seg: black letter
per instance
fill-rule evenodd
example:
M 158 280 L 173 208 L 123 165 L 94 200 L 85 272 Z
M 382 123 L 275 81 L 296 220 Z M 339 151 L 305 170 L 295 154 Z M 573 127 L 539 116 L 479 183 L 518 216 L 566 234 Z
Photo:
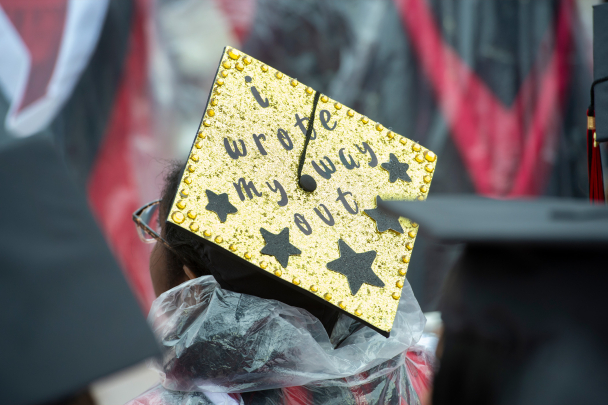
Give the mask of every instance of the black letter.
M 292 141 L 289 136 L 289 135 L 286 131 L 281 128 L 279 128 L 277 133 L 277 137 L 281 143 L 284 148 L 285 149 L 289 151 L 289 150 L 293 149 L 293 145 Z
M 327 225 L 332 226 L 336 223 L 332 215 L 329 210 L 328 210 L 324 204 L 323 204 L 318 205 L 323 208 L 328 218 L 325 218 L 321 213 L 319 209 L 315 208 L 314 211 Z
M 269 106 L 269 102 L 267 97 L 263 101 L 262 98 L 255 86 L 251 86 L 251 91 L 254 97 L 261 107 L 265 108 Z
M 294 221 L 295 223 L 298 227 L 305 235 L 309 235 L 312 233 L 312 229 L 310 225 L 304 217 L 303 215 L 296 213 L 294 216 Z
M 274 184 L 275 188 L 272 187 L 269 182 L 266 182 L 267 186 L 269 187 L 271 191 L 275 192 L 279 191 L 281 195 L 281 199 L 276 203 L 280 206 L 286 206 L 288 202 L 288 198 L 284 189 L 282 185 L 276 180 L 274 180 Z
M 262 98 L 257 89 L 255 86 L 252 86 L 250 90 L 254 96 L 254 97 L 259 104 L 264 108 L 268 107 L 269 105 L 268 99 L 262 100 Z M 249 76 L 245 76 L 245 81 L 249 84 L 252 80 L 253 79 Z
M 328 110 L 321 110 L 320 115 L 320 120 L 323 126 L 328 130 L 333 131 L 337 125 L 337 121 L 335 121 L 333 127 L 330 128 L 328 125 L 331 114 Z
M 262 155 L 267 155 L 267 153 L 264 148 L 260 141 L 260 139 L 264 140 L 265 142 L 266 138 L 264 134 L 258 134 L 260 135 L 253 134 L 253 137 L 257 147 Z
M 366 142 L 362 142 L 363 148 L 363 149 L 359 147 L 359 146 L 355 144 L 360 153 L 364 154 L 368 151 L 371 157 L 371 161 L 367 164 L 371 167 L 373 167 L 377 166 L 378 162 L 376 155 L 373 150 Z
M 349 195 L 353 195 L 352 194 L 351 192 L 345 192 L 343 193 L 339 187 L 338 190 L 338 195 L 339 195 L 336 201 L 341 201 L 345 209 L 350 213 L 354 215 L 358 213 L 358 206 L 356 202 L 357 201 L 354 201 L 355 207 L 353 210 L 346 200 L 345 196 Z
M 233 143 L 234 151 L 230 146 L 230 144 L 227 138 L 224 138 L 224 145 L 227 152 L 231 158 L 236 160 L 237 159 L 241 156 L 246 156 L 247 152 L 245 144 L 243 140 L 239 140 L 241 144 L 242 150 L 242 152 L 239 150 L 236 141 L 233 141 Z
M 339 156 L 342 163 L 348 170 L 352 170 L 354 168 L 358 168 L 360 167 L 359 163 L 354 161 L 354 160 L 350 154 L 349 155 L 350 162 L 347 161 L 343 151 L 344 151 L 345 148 L 341 148 L 339 152 Z
M 303 123 L 303 121 L 309 122 L 309 118 L 307 117 L 302 117 L 301 119 L 297 113 L 295 115 L 297 121 L 294 127 L 298 126 L 304 135 L 306 136 L 307 132 L 307 128 Z M 312 133 L 310 139 L 312 140 L 316 139 L 316 132 L 313 126 Z
M 324 168 L 322 169 L 320 168 L 315 161 L 312 161 L 312 165 L 319 175 L 326 179 L 330 179 L 331 178 L 331 174 L 335 172 L 337 170 L 336 169 L 332 161 L 326 156 L 324 156 L 324 159 L 326 159 L 330 167 L 329 169 L 321 159 L 320 161 L 320 165 Z
M 238 194 L 241 201 L 245 201 L 245 197 L 243 193 L 241 187 L 245 190 L 249 198 L 252 199 L 254 194 L 259 197 L 262 196 L 262 193 L 257 191 L 255 186 L 252 181 L 246 182 L 245 178 L 240 178 L 237 183 L 233 183 L 234 186 Z

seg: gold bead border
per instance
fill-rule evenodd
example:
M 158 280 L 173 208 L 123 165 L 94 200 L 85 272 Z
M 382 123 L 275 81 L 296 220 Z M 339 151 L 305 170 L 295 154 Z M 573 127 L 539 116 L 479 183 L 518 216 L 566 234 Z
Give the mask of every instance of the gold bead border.
M 216 117 L 217 111 L 210 107 L 216 107 L 218 103 L 216 96 L 221 94 L 223 85 L 228 77 L 228 72 L 232 67 L 241 72 L 258 64 L 263 73 L 274 73 L 274 77 L 279 81 L 286 77 L 286 82 L 293 90 L 304 87 L 305 93 L 309 96 L 314 96 L 314 90 L 310 87 L 305 87 L 295 78 L 289 78 L 281 72 L 271 68 L 247 55 L 243 56 L 237 50 L 228 49 L 220 65 L 226 70 L 219 71 L 215 81 L 211 97 L 194 145 L 196 149 L 200 149 L 204 146 L 203 142 L 207 137 L 204 130 L 213 125 L 212 118 Z M 399 142 L 405 147 L 409 146 L 416 155 L 414 161 L 425 165 L 425 170 L 428 174 L 423 177 L 424 184 L 419 188 L 420 194 L 415 198 L 425 201 L 436 163 L 436 155 L 431 151 L 422 148 L 418 143 L 410 141 L 388 129 L 378 122 L 371 121 L 368 117 L 358 113 L 351 109 L 345 108 L 345 116 L 351 119 L 357 119 L 360 126 L 368 126 L 374 128 L 379 135 L 384 136 L 390 141 Z M 181 211 L 187 207 L 188 189 L 184 188 L 180 192 L 182 199 L 176 205 L 180 211 L 175 211 L 172 215 L 172 219 L 177 223 L 182 224 L 187 217 L 193 220 L 189 225 L 190 231 L 201 234 L 198 222 L 194 221 L 198 215 L 190 210 L 185 216 Z M 406 233 L 411 240 L 406 243 L 405 247 L 409 253 L 397 259 L 404 268 L 399 268 L 398 275 L 405 278 L 410 259 L 409 252 L 413 251 L 413 245 L 417 232 L 413 230 Z M 276 263 L 269 270 L 269 264 L 266 260 L 277 260 L 269 255 L 265 260 L 259 260 L 259 267 L 272 273 L 279 278 L 289 278 L 289 274 Z M 226 242 L 221 235 L 217 235 L 212 239 L 213 234 L 212 230 L 206 229 L 202 231 L 202 236 L 219 244 Z M 336 112 L 341 111 L 344 105 L 322 94 L 319 101 L 332 104 Z M 319 292 L 318 287 L 313 284 L 307 289 L 326 300 L 331 302 L 333 296 L 329 293 Z M 396 300 L 400 299 L 404 279 L 398 279 L 394 285 L 400 290 L 392 292 L 391 297 Z M 193 165 L 188 165 L 187 169 L 189 173 L 182 179 L 186 186 L 191 184 L 190 174 L 194 173 L 197 168 Z M 242 257 L 246 260 L 255 262 L 256 258 L 249 252 L 243 252 Z M 193 151 L 188 158 L 195 163 L 199 161 L 199 156 Z M 301 280 L 293 275 L 290 281 L 295 285 L 300 286 Z M 233 243 L 227 248 L 237 255 L 238 246 Z M 364 314 L 358 305 L 353 314 L 360 317 Z M 347 310 L 347 306 L 342 300 L 336 304 L 343 310 Z M 418 225 L 412 222 L 411 224 L 415 229 Z M 243 63 L 238 62 L 242 56 Z

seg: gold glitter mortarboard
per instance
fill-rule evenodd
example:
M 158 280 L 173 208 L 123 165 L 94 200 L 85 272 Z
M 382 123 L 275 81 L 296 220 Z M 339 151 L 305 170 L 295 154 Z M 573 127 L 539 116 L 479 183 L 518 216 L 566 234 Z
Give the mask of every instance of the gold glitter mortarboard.
M 233 48 L 225 48 L 203 119 L 193 144 L 168 221 L 225 249 L 271 276 L 338 308 L 385 335 L 391 331 L 418 226 L 404 218 L 390 217 L 377 208 L 378 201 L 390 199 L 426 199 L 436 163 L 436 154 L 288 76 Z

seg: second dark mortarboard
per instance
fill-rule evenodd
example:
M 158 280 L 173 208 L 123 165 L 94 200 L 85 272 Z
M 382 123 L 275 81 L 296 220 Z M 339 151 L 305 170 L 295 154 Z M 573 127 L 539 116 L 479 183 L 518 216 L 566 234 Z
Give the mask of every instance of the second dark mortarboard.
M 608 244 L 608 208 L 593 206 L 579 200 L 557 199 L 546 198 L 535 200 L 497 200 L 474 196 L 437 196 L 421 204 L 407 202 L 387 201 L 381 203 L 381 207 L 385 212 L 410 218 L 420 224 L 423 233 L 446 242 L 460 242 L 482 244 L 490 244 L 583 245 L 588 246 Z
M 556 404 L 575 402 L 590 404 L 604 404 L 608 395 L 605 378 L 608 373 L 608 351 L 605 343 L 608 327 L 604 321 L 607 308 L 605 288 L 608 283 L 606 252 L 608 248 L 608 207 L 590 205 L 585 201 L 550 199 L 522 201 L 494 200 L 472 196 L 447 196 L 431 198 L 423 204 L 412 202 L 385 202 L 380 206 L 392 214 L 406 216 L 420 223 L 421 232 L 441 241 L 466 243 L 463 253 L 445 283 L 440 307 L 444 326 L 444 343 L 440 369 L 435 377 L 433 403 L 438 405 L 479 403 Z
M 23 140 L 15 141 L 0 151 L 0 188 L 3 194 L 0 200 L 0 289 L 1 325 L 0 344 L 3 348 L 0 358 L 0 403 L 22 405 L 54 402 L 84 389 L 93 381 L 159 354 L 159 349 L 144 316 L 89 210 L 85 195 L 75 187 L 51 140 L 39 135 Z
M 306 295 L 330 305 L 386 335 L 392 328 L 418 226 L 406 219 L 384 214 L 376 206 L 384 198 L 426 200 L 436 163 L 436 155 L 429 150 L 269 66 L 234 49 L 226 49 L 222 56 L 210 97 L 167 221 L 222 249 L 250 266 Z
M 595 81 L 604 79 L 608 80 L 608 31 L 606 28 L 608 25 L 608 4 L 593 5 L 593 76 Z M 598 142 L 603 142 L 608 141 L 608 81 L 604 81 L 595 85 L 593 102 L 595 111 L 595 126 Z
M 600 143 L 608 140 L 608 46 L 608 33 L 605 28 L 608 21 L 608 4 L 593 6 L 593 51 L 594 61 L 593 65 L 594 73 L 594 81 L 591 87 L 590 96 L 591 100 L 587 113 L 587 157 L 589 188 L 589 198 L 592 203 L 605 203 L 605 195 Z

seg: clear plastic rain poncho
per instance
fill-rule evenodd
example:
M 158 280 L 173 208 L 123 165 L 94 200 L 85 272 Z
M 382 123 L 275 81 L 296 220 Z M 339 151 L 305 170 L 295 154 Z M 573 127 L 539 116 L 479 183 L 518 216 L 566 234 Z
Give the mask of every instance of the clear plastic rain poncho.
M 330 337 L 320 322 L 306 311 L 280 302 L 222 290 L 211 276 L 204 276 L 190 281 L 164 293 L 154 303 L 149 314 L 149 321 L 164 350 L 164 357 L 155 365 L 161 377 L 161 383 L 134 400 L 129 404 L 299 404 L 419 404 L 419 394 L 427 392 L 432 370 L 434 356 L 417 342 L 422 335 L 425 319 L 408 284 L 403 289 L 401 301 L 390 337 L 386 338 L 371 329 L 344 315 L 339 318 Z

